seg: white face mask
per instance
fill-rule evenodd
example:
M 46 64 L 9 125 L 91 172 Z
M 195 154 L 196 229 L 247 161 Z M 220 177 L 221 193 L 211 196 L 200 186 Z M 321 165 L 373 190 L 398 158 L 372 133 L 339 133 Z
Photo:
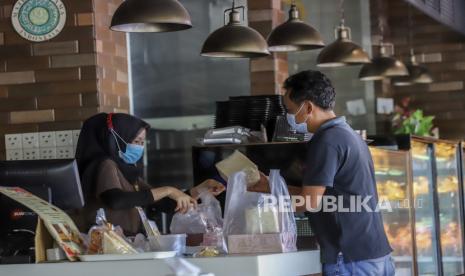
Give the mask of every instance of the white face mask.
M 309 116 L 308 114 L 304 122 L 300 123 L 297 123 L 296 120 L 296 115 L 301 111 L 303 106 L 304 106 L 304 103 L 302 103 L 295 115 L 293 114 L 287 113 L 286 116 L 288 123 L 291 127 L 293 129 L 298 133 L 305 134 L 309 133 L 308 127 L 306 122 L 307 122 Z

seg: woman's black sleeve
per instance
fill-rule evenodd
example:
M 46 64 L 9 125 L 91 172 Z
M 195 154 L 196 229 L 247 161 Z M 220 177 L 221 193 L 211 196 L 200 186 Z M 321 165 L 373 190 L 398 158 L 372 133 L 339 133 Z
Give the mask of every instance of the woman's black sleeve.
M 100 194 L 100 198 L 104 204 L 106 206 L 111 209 L 116 210 L 128 209 L 133 208 L 137 206 L 146 206 L 154 204 L 153 196 L 150 190 L 145 190 L 133 192 L 126 192 L 120 189 L 110 189 Z
M 174 213 L 177 205 L 176 201 L 173 200 L 169 198 L 164 198 L 156 202 L 149 206 L 150 211 L 155 212 L 161 212 L 165 213 L 170 214 Z

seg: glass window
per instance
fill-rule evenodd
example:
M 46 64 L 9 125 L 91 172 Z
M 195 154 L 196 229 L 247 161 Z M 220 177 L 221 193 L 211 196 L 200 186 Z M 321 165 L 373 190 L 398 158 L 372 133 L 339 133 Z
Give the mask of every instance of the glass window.
M 185 31 L 166 33 L 140 33 L 130 34 L 130 48 L 132 87 L 134 110 L 135 115 L 145 118 L 154 118 L 187 116 L 213 114 L 215 106 L 214 101 L 225 100 L 229 96 L 250 94 L 249 60 L 239 59 L 232 60 L 203 57 L 200 54 L 203 43 L 209 34 L 223 25 L 223 11 L 231 6 L 231 0 L 204 0 L 202 1 L 181 1 L 192 17 L 193 28 Z
M 375 99 L 373 82 L 364 82 L 359 80 L 358 77 L 361 66 L 350 66 L 335 68 L 318 68 L 316 64 L 317 57 L 320 51 L 315 49 L 314 51 L 293 52 L 288 54 L 289 70 L 289 74 L 293 74 L 307 69 L 317 70 L 321 71 L 329 77 L 336 89 L 337 94 L 335 111 L 339 115 L 345 115 L 354 129 L 365 129 L 370 133 L 375 133 Z M 296 2 L 301 12 L 301 18 L 318 30 L 322 36 L 326 46 L 335 40 L 334 28 L 339 25 L 340 14 L 339 10 L 340 0 L 325 1 L 315 0 L 297 0 Z M 354 1 L 345 1 L 344 7 L 345 13 L 346 25 L 351 28 L 353 41 L 364 48 L 369 53 L 371 53 L 371 36 L 369 6 L 369 1 L 360 0 Z M 364 102 L 366 110 L 366 114 L 362 115 L 352 116 L 347 112 L 346 101 L 362 99 Z M 287 11 L 290 8 L 288 4 L 283 8 Z
M 229 96 L 250 95 L 249 61 L 245 59 L 217 59 L 200 56 L 201 48 L 209 34 L 223 25 L 223 11 L 231 6 L 231 0 L 211 0 L 193 1 L 181 0 L 181 2 L 190 13 L 193 25 L 193 29 L 169 33 L 137 33 L 129 35 L 131 90 L 133 102 L 133 113 L 137 116 L 145 119 L 152 125 L 152 129 L 148 134 L 146 165 L 148 182 L 155 186 L 172 185 L 182 188 L 186 188 L 192 185 L 192 170 L 191 147 L 195 142 L 195 138 L 203 135 L 205 129 L 213 126 L 213 115 L 215 111 L 215 101 L 227 100 Z

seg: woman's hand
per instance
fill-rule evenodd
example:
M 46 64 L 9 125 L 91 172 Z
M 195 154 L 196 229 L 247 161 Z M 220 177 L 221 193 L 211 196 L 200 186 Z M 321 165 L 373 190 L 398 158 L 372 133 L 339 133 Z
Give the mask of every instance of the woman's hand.
M 209 179 L 190 189 L 190 193 L 193 198 L 198 199 L 201 193 L 207 191 L 213 195 L 216 196 L 220 194 L 225 190 L 225 186 L 221 183 L 217 181 L 212 179 Z
M 196 208 L 197 206 L 197 201 L 193 198 L 185 193 L 173 187 L 168 196 L 168 197 L 176 201 L 177 205 L 175 211 L 178 212 L 185 213 L 191 208 Z

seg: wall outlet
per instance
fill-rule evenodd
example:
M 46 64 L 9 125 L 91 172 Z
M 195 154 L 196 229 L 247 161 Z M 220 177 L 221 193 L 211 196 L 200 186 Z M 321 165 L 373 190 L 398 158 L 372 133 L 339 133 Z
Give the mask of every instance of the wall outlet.
M 22 147 L 22 139 L 21 134 L 8 134 L 6 135 L 5 136 L 5 147 L 7 150 L 10 149 L 21 149 Z
M 6 158 L 8 161 L 15 160 L 23 160 L 23 150 L 21 149 L 8 149 L 6 152 Z
M 57 147 L 56 150 L 56 155 L 57 159 L 73 159 L 74 157 L 74 151 L 72 146 L 70 147 Z
M 40 132 L 39 135 L 39 147 L 41 148 L 52 147 L 56 147 L 56 143 L 55 132 Z
M 36 160 L 40 159 L 40 150 L 37 148 L 29 148 L 27 149 L 23 149 L 23 160 Z
M 73 142 L 72 131 L 57 131 L 56 133 L 55 131 L 56 142 L 56 146 L 59 147 L 71 147 L 73 146 Z
M 22 135 L 21 133 L 22 139 L 22 141 L 23 149 L 28 148 L 38 148 L 39 146 L 39 137 L 38 133 L 23 133 Z
M 75 148 L 77 145 L 80 133 L 81 130 L 73 130 L 72 132 L 73 140 L 73 144 Z
M 56 148 L 52 147 L 53 148 L 40 148 L 40 159 L 56 159 Z

